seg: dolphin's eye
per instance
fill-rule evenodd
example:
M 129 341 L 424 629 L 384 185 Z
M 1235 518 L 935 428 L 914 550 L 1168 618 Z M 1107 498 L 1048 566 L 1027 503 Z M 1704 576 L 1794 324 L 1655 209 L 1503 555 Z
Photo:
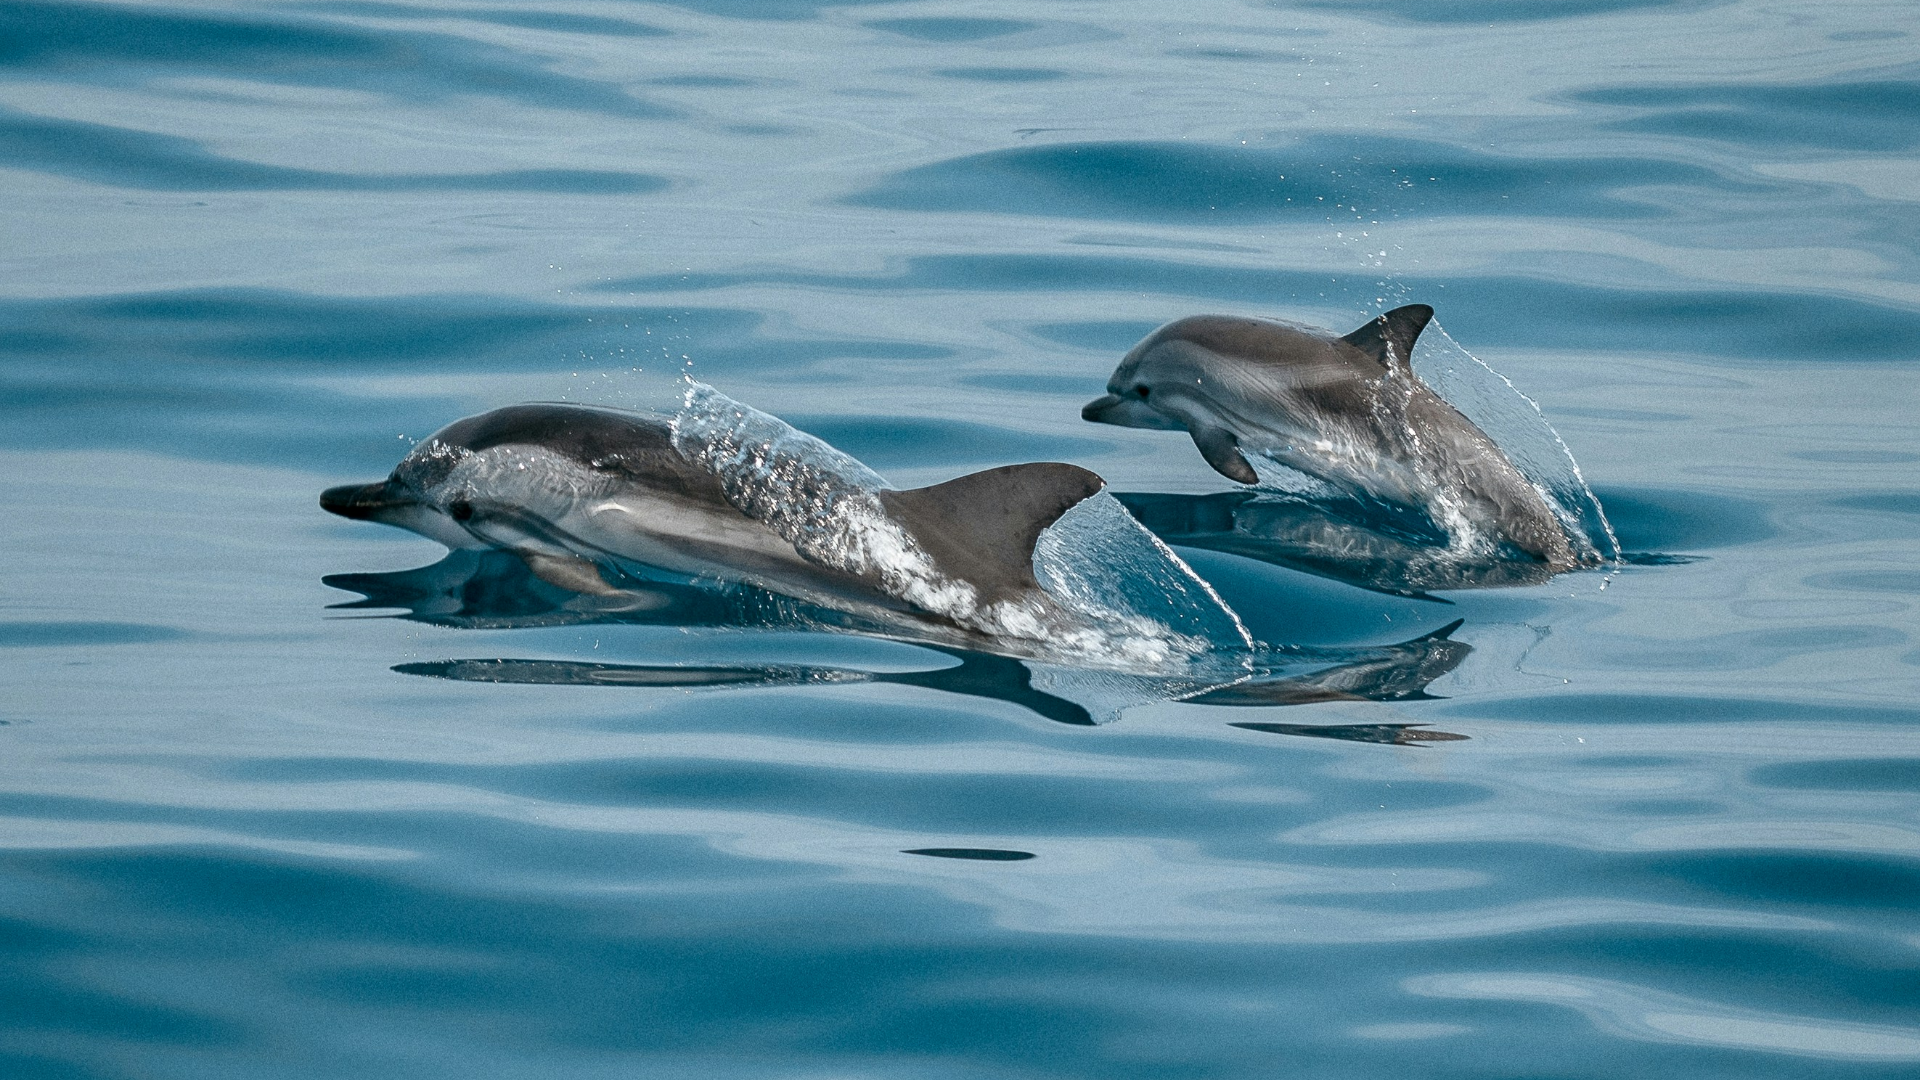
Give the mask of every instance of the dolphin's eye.
M 1134 388 L 1134 392 L 1140 399 L 1144 400 L 1148 399 L 1150 392 L 1150 388 L 1144 385 Z
M 463 498 L 450 503 L 448 509 L 450 515 L 455 521 L 464 522 L 471 519 L 473 515 L 473 506 Z

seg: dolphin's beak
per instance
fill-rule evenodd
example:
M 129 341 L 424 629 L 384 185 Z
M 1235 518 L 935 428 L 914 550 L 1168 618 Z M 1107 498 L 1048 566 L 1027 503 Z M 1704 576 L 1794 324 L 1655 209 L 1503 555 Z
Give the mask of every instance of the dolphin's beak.
M 1109 393 L 1083 406 L 1082 413 L 1083 420 L 1094 422 L 1111 422 L 1106 415 L 1108 411 L 1121 404 L 1123 400 L 1116 395 Z
M 1113 394 L 1107 394 L 1085 405 L 1081 411 L 1084 420 L 1118 426 L 1154 430 L 1181 430 L 1184 425 L 1180 420 L 1164 414 L 1140 398 L 1130 397 L 1123 398 Z
M 413 504 L 414 500 L 404 489 L 389 480 L 361 485 L 344 485 L 327 489 L 320 496 L 320 506 L 329 512 L 354 520 L 378 520 L 383 512 Z

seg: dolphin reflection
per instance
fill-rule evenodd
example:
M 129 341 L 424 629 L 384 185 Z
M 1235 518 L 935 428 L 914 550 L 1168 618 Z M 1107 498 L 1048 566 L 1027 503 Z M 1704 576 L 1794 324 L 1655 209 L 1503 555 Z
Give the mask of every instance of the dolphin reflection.
M 1237 490 L 1201 495 L 1116 491 L 1113 496 L 1146 528 L 1168 544 L 1226 552 L 1379 592 L 1446 603 L 1432 591 L 1540 585 L 1556 573 L 1547 563 L 1487 556 L 1473 559 L 1447 549 L 1444 538 L 1424 531 L 1421 523 L 1393 507 L 1343 495 L 1319 496 L 1269 490 Z M 1695 556 L 1630 551 L 1619 556 L 1620 563 L 1637 566 L 1675 565 L 1696 561 Z
M 611 624 L 777 629 L 834 629 L 878 633 L 878 628 L 855 625 L 853 617 L 738 584 L 711 586 L 635 580 L 620 583 L 619 596 L 574 593 L 537 576 L 513 553 L 495 550 L 458 550 L 429 566 L 395 572 L 328 575 L 323 583 L 363 596 L 334 609 L 398 609 L 397 617 L 444 627 L 494 629 Z M 793 664 L 657 665 L 504 658 L 452 659 L 396 665 L 392 670 L 412 675 L 470 682 L 621 687 L 764 687 L 859 683 L 903 685 L 1013 704 L 1050 721 L 1085 726 L 1098 722 L 1086 706 L 1034 686 L 1034 662 L 945 644 L 909 642 L 956 662 L 925 670 L 879 671 Z M 1434 632 L 1394 645 L 1340 649 L 1277 649 L 1268 667 L 1229 684 L 1169 681 L 1159 685 L 1158 699 L 1228 707 L 1270 707 L 1334 701 L 1405 701 L 1427 699 L 1426 687 L 1464 662 L 1472 648 L 1449 637 L 1462 624 L 1458 620 Z M 1360 733 L 1359 726 L 1262 725 L 1253 729 L 1370 742 L 1394 741 Z

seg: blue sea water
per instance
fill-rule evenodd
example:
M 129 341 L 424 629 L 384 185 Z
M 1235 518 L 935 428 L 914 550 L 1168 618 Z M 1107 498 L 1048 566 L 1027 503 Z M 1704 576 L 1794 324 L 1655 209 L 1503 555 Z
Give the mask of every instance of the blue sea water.
M 1669 0 L 1200 0 L 1190 3 L 503 0 L 124 3 L 6 0 L 0 16 L 0 972 L 0 1074 L 9 1077 L 737 1077 L 1870 1078 L 1920 1071 L 1920 134 L 1920 15 L 1911 4 Z M 1157 702 L 1095 726 L 990 662 L 864 636 L 559 616 L 555 594 L 491 561 L 445 564 L 431 541 L 320 512 L 322 487 L 382 477 L 415 440 L 460 415 L 533 398 L 636 404 L 688 374 L 824 437 L 904 487 L 1004 463 L 1058 458 L 1096 469 L 1120 492 L 1189 497 L 1228 491 L 1182 435 L 1082 423 L 1119 354 L 1159 322 L 1207 310 L 1283 317 L 1341 330 L 1405 302 L 1432 303 L 1448 334 L 1531 394 L 1578 457 L 1628 551 L 1680 557 L 1517 588 L 1390 596 L 1203 546 L 1178 549 L 1265 641 L 1357 656 L 1462 623 L 1412 684 L 1278 702 Z M 514 660 L 518 679 L 461 676 L 473 660 Z M 707 685 L 672 685 L 661 669 L 705 668 Z

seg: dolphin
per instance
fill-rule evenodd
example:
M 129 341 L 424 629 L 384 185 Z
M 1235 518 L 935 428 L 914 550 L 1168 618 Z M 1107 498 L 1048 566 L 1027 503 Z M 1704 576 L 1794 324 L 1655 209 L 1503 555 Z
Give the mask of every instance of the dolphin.
M 1410 361 L 1414 342 L 1434 314 L 1431 306 L 1416 304 L 1393 309 L 1345 336 L 1279 321 L 1240 316 L 1202 315 L 1177 320 L 1155 330 L 1124 356 L 1108 382 L 1108 393 L 1083 407 L 1084 420 L 1159 430 L 1187 430 L 1209 466 L 1244 485 L 1260 481 L 1242 450 L 1252 450 L 1358 498 L 1417 511 L 1461 548 L 1510 546 L 1556 573 L 1593 560 L 1579 551 L 1548 497 L 1519 470 L 1491 438 L 1415 376 Z
M 659 592 L 619 589 L 607 581 L 633 562 L 681 576 L 735 582 L 932 636 L 974 642 L 1019 638 L 1046 641 L 1051 629 L 1073 621 L 1035 580 L 1032 550 L 1042 530 L 1106 485 L 1097 474 L 1066 463 L 1037 463 L 1000 467 L 913 490 L 813 484 L 789 471 L 772 476 L 783 498 L 767 499 L 676 438 L 675 420 L 620 409 L 556 403 L 508 406 L 454 422 L 417 445 L 383 481 L 329 488 L 319 497 L 322 508 L 344 517 L 399 526 L 456 548 L 513 551 L 540 579 L 577 593 L 665 604 Z

